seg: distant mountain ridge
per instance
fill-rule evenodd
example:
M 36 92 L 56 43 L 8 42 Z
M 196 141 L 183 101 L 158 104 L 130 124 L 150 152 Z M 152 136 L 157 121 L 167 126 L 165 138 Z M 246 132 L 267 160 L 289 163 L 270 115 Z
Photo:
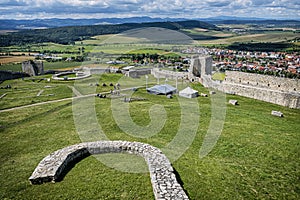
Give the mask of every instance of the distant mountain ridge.
M 117 34 L 126 31 L 138 28 L 159 27 L 177 31 L 181 31 L 183 29 L 187 29 L 200 28 L 212 30 L 219 30 L 221 29 L 212 24 L 200 21 L 194 20 L 186 20 L 188 21 L 168 22 L 158 22 L 136 23 L 113 24 L 99 25 L 75 26 L 68 26 L 52 28 L 43 29 L 25 30 L 21 30 L 17 32 L 9 33 L 0 35 L 0 46 L 23 45 L 27 44 L 36 43 L 52 42 L 62 44 L 73 44 L 77 41 L 84 40 L 96 35 L 111 34 Z M 194 35 L 189 35 L 192 37 Z
M 146 16 L 140 16 L 142 17 L 118 18 L 109 18 L 93 19 L 95 18 L 89 19 L 61 19 L 57 18 L 43 19 L 21 20 L 7 19 L 0 19 L 0 30 L 13 30 L 36 29 L 40 29 L 60 27 L 71 26 L 84 26 L 89 25 L 112 24 L 137 23 L 162 22 L 174 22 L 190 20 L 196 20 L 210 23 L 215 24 L 232 24 L 237 23 L 235 24 L 255 23 L 262 24 L 266 23 L 269 24 L 280 23 L 285 24 L 292 23 L 300 26 L 300 20 L 277 20 L 260 18 L 246 17 L 219 16 L 207 18 L 188 19 L 184 18 L 153 18 Z
M 13 30 L 36 29 L 40 29 L 60 27 L 71 26 L 81 26 L 92 25 L 113 24 L 136 23 L 160 22 L 167 22 L 167 21 L 171 22 L 182 21 L 187 20 L 183 18 L 162 18 L 140 17 L 132 17 L 130 18 L 109 18 L 93 19 L 95 18 L 89 19 L 69 19 L 71 18 L 63 19 L 56 18 L 46 19 L 36 19 L 28 20 L 0 19 L 0 30 Z

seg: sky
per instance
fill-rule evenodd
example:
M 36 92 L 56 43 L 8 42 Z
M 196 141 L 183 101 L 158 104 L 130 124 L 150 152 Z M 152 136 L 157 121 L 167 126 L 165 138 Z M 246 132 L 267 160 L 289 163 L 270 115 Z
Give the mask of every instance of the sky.
M 130 17 L 143 16 L 167 18 L 183 18 L 192 19 L 213 17 L 220 16 L 251 17 L 274 19 L 300 19 L 300 0 L 0 0 L 0 19 L 34 19 L 57 18 L 111 18 L 118 17 L 125 18 Z

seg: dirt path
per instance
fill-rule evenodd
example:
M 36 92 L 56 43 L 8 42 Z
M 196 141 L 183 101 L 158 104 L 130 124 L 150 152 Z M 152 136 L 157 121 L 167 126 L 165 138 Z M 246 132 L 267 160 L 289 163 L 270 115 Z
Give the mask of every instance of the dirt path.
M 82 96 L 82 94 L 73 86 L 68 85 L 69 88 L 72 89 L 73 93 L 76 97 Z
M 74 88 L 73 92 L 75 93 L 76 97 L 63 98 L 63 99 L 54 100 L 42 102 L 37 103 L 28 105 L 20 106 L 12 108 L 0 110 L 0 113 L 12 111 L 20 109 L 32 107 L 42 105 L 53 103 L 61 102 L 64 101 L 71 100 L 79 98 L 83 98 L 87 97 L 96 96 L 96 94 L 93 94 L 83 95 L 78 91 Z M 120 91 L 130 90 L 133 88 L 127 88 L 125 89 L 121 89 Z M 110 94 L 110 92 L 104 92 L 101 94 Z M 138 88 L 142 88 L 140 87 L 135 87 Z M 73 90 L 73 87 L 72 88 Z
M 0 110 L 0 113 L 16 110 L 26 108 L 42 105 L 53 103 L 61 102 L 63 101 L 72 100 L 74 98 L 81 98 L 86 97 L 95 96 L 95 94 L 90 94 L 88 95 L 76 97 L 73 97 L 61 99 L 49 101 L 41 102 L 33 104 L 21 106 L 16 107 L 7 109 Z

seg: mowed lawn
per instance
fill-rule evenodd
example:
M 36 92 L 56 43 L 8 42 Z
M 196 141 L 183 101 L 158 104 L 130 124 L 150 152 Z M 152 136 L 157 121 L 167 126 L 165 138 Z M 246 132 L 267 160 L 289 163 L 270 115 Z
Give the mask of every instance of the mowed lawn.
M 299 134 L 300 126 L 300 110 L 291 109 L 264 102 L 242 97 L 228 95 L 227 100 L 236 98 L 239 102 L 238 106 L 227 105 L 225 124 L 221 136 L 212 151 L 205 158 L 199 159 L 199 151 L 209 126 L 211 118 L 211 98 L 199 97 L 200 115 L 199 127 L 193 143 L 179 159 L 172 163 L 179 175 L 185 189 L 191 199 L 299 199 L 300 192 L 299 177 L 300 173 L 299 162 L 300 138 Z M 74 167 L 61 182 L 38 185 L 30 185 L 28 178 L 42 158 L 54 151 L 63 147 L 81 142 L 74 123 L 71 99 L 67 101 L 0 113 L 0 143 L 1 147 L 0 156 L 0 199 L 154 199 L 149 174 L 145 173 L 126 173 L 108 167 L 94 157 L 86 158 Z M 103 131 L 110 140 L 124 140 L 145 142 L 157 147 L 162 148 L 173 139 L 177 132 L 180 121 L 180 107 L 176 96 L 172 99 L 168 99 L 164 96 L 155 96 L 146 93 L 145 89 L 140 89 L 133 95 L 146 99 L 145 101 L 137 101 L 130 103 L 130 111 L 133 122 L 145 126 L 150 123 L 149 112 L 150 107 L 155 104 L 163 105 L 167 114 L 167 119 L 164 126 L 160 132 L 149 138 L 138 138 L 124 133 L 117 125 L 112 114 L 110 99 L 95 98 L 95 109 L 98 122 L 101 126 Z M 284 114 L 283 118 L 274 117 L 270 114 L 272 110 L 281 110 Z M 207 89 L 199 85 L 191 85 L 197 90 L 208 93 Z

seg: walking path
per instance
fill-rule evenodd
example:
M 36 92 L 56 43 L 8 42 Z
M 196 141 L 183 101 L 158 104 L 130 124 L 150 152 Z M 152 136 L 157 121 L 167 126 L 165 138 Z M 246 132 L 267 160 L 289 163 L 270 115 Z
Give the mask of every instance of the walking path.
M 93 94 L 83 95 L 77 90 L 73 87 L 71 87 L 71 88 L 76 96 L 77 97 L 72 97 L 60 99 L 48 101 L 36 103 L 28 105 L 13 107 L 15 108 L 11 108 L 0 110 L 0 113 L 12 111 L 20 109 L 32 107 L 42 105 L 53 103 L 61 102 L 64 101 L 71 100 L 79 98 L 82 98 L 94 96 L 97 94 Z M 122 89 L 119 91 L 124 91 L 134 89 L 132 88 L 124 88 L 126 89 Z M 104 92 L 101 94 L 110 94 L 110 92 Z M 137 88 L 143 88 L 141 87 L 134 87 Z

